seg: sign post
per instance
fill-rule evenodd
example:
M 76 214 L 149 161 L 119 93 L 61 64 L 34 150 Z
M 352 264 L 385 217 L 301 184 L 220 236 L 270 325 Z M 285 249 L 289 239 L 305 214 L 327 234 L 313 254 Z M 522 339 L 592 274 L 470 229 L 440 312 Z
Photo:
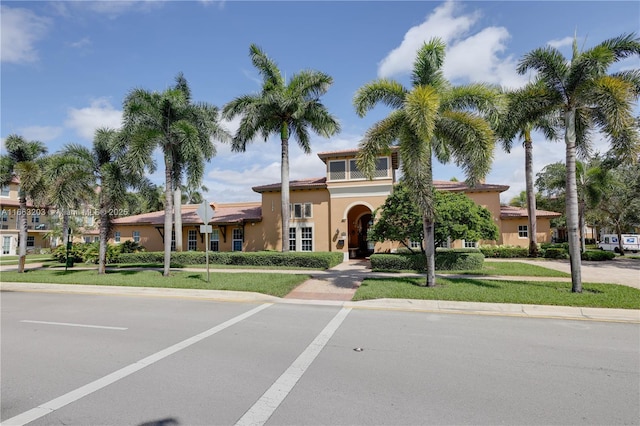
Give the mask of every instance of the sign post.
M 210 281 L 209 258 L 209 235 L 212 231 L 212 226 L 208 223 L 213 217 L 215 213 L 214 209 L 211 206 L 205 199 L 197 210 L 197 214 L 204 224 L 200 226 L 200 232 L 205 234 L 205 251 L 207 274 L 207 283 L 211 282 Z

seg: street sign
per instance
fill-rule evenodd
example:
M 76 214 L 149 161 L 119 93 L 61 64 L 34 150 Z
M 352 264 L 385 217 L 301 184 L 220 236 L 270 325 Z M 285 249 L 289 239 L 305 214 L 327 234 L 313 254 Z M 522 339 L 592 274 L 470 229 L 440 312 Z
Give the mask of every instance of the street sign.
M 197 212 L 197 214 L 204 224 L 208 224 L 208 223 L 213 217 L 215 213 L 214 209 L 213 209 L 209 203 L 206 200 L 202 202 L 202 204 L 198 207 Z
M 205 250 L 207 273 L 207 283 L 211 282 L 210 281 L 209 258 L 209 234 L 212 233 L 212 226 L 208 224 L 215 214 L 215 210 L 213 209 L 208 201 L 204 200 L 197 210 L 197 214 L 204 224 L 200 226 L 200 233 L 205 233 Z

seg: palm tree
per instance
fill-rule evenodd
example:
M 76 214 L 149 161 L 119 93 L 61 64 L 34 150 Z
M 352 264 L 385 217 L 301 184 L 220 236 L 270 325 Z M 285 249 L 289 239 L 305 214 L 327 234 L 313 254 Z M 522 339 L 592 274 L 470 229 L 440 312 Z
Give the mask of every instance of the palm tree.
M 572 60 L 568 61 L 557 49 L 549 46 L 532 50 L 521 59 L 516 71 L 522 74 L 534 69 L 543 90 L 524 104 L 519 114 L 528 117 L 542 117 L 555 112 L 563 114 L 567 172 L 566 191 L 566 213 L 573 292 L 582 292 L 577 189 L 576 184 L 576 147 L 581 143 L 587 143 L 590 130 L 597 129 L 610 138 L 613 152 L 618 156 L 636 160 L 640 147 L 638 130 L 633 113 L 633 106 L 640 93 L 640 73 L 637 69 L 607 74 L 608 68 L 617 61 L 640 53 L 640 41 L 633 33 L 606 40 L 590 49 L 580 52 L 574 37 Z
M 554 140 L 558 138 L 558 127 L 560 123 L 560 118 L 557 114 L 543 117 L 523 117 L 518 114 L 524 102 L 527 102 L 530 97 L 535 96 L 545 89 L 537 84 L 529 84 L 523 88 L 507 93 L 508 104 L 507 111 L 501 118 L 498 133 L 502 142 L 503 149 L 508 153 L 511 151 L 513 140 L 516 136 L 523 141 L 525 152 L 525 183 L 526 187 L 524 203 L 527 207 L 528 215 L 529 257 L 538 257 L 537 234 L 536 201 L 534 188 L 533 165 L 533 140 L 531 134 L 534 130 L 542 132 L 546 139 Z
M 223 116 L 229 120 L 239 115 L 243 117 L 232 143 L 232 150 L 238 152 L 246 152 L 246 145 L 259 134 L 266 141 L 271 134 L 279 134 L 281 142 L 281 214 L 282 252 L 289 251 L 289 139 L 293 137 L 305 153 L 310 153 L 309 129 L 326 138 L 340 132 L 340 124 L 328 111 L 319 98 L 326 93 L 333 82 L 332 77 L 319 71 L 305 70 L 291 76 L 287 84 L 276 63 L 253 43 L 250 47 L 250 57 L 253 64 L 263 78 L 262 93 L 239 96 L 223 107 Z
M 19 255 L 18 272 L 24 272 L 28 231 L 27 214 L 27 199 L 31 200 L 35 204 L 39 202 L 44 198 L 45 188 L 42 172 L 46 158 L 47 149 L 43 143 L 38 141 L 27 141 L 21 136 L 13 134 L 7 137 L 5 144 L 6 154 L 0 156 L 0 186 L 8 185 L 13 179 L 19 179 L 19 189 L 18 193 L 19 203 Z
M 183 186 L 184 193 L 182 195 L 182 201 L 188 204 L 201 204 L 204 200 L 203 193 L 208 192 L 209 188 L 205 185 L 201 185 L 200 187 Z
M 497 125 L 498 108 L 501 98 L 497 88 L 479 84 L 452 86 L 444 77 L 442 71 L 445 55 L 445 44 L 439 39 L 435 38 L 423 45 L 417 54 L 412 73 L 412 88 L 406 88 L 394 80 L 381 79 L 368 83 L 359 89 L 354 98 L 355 110 L 361 117 L 380 102 L 394 109 L 387 117 L 374 124 L 365 134 L 360 146 L 357 166 L 370 178 L 375 168 L 376 157 L 390 148 L 394 144 L 398 145 L 405 179 L 422 211 L 426 262 L 426 286 L 435 286 L 435 263 L 432 155 L 445 164 L 453 157 L 455 163 L 463 169 L 470 185 L 477 183 L 490 169 L 495 141 L 492 125 Z
M 73 155 L 67 155 L 58 153 L 51 156 L 45 169 L 45 174 L 47 182 L 47 195 L 48 203 L 56 206 L 59 213 L 62 213 L 61 235 L 63 243 L 66 245 L 69 234 L 71 209 L 78 209 L 82 206 L 91 205 L 95 196 L 95 192 L 92 183 L 91 174 L 88 172 L 82 159 Z
M 124 102 L 124 136 L 121 142 L 128 145 L 128 165 L 133 170 L 145 170 L 154 171 L 153 152 L 156 147 L 160 148 L 164 154 L 165 177 L 164 260 L 164 276 L 168 276 L 170 268 L 172 220 L 174 189 L 185 174 L 188 183 L 196 186 L 202 181 L 205 161 L 209 161 L 215 154 L 215 147 L 211 138 L 223 141 L 229 140 L 229 135 L 218 123 L 218 109 L 212 105 L 204 103 L 192 103 L 187 83 L 181 72 L 176 78 L 176 85 L 162 92 L 152 92 L 142 89 L 134 89 L 127 96 Z
M 127 152 L 119 141 L 120 136 L 118 132 L 112 129 L 102 128 L 96 131 L 91 149 L 78 144 L 66 144 L 59 154 L 66 157 L 76 158 L 79 163 L 78 172 L 85 176 L 86 181 L 97 194 L 98 201 L 99 231 L 99 249 L 98 274 L 106 274 L 107 243 L 112 231 L 112 221 L 125 201 L 127 188 L 139 185 L 144 179 L 141 173 L 136 173 L 129 169 L 125 162 Z

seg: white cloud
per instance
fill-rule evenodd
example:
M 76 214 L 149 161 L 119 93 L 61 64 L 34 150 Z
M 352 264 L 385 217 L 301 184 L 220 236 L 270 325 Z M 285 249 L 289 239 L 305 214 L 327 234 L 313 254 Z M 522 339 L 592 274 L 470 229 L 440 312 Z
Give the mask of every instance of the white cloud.
M 551 47 L 558 49 L 563 48 L 561 47 L 571 46 L 574 40 L 574 36 L 568 36 L 558 40 L 551 40 L 546 43 Z
M 459 7 L 453 1 L 448 1 L 433 11 L 423 23 L 408 30 L 400 46 L 391 51 L 379 64 L 378 73 L 379 77 L 386 77 L 411 72 L 416 53 L 423 43 L 434 37 L 440 37 L 448 47 L 443 71 L 446 77 L 451 80 L 460 79 L 471 82 L 485 82 L 497 84 L 512 88 L 524 85 L 528 79 L 516 73 L 516 60 L 511 56 L 503 57 L 499 56 L 506 50 L 506 42 L 511 38 L 509 33 L 505 27 L 487 27 L 472 35 L 467 36 L 480 17 L 480 13 L 476 11 L 463 15 L 458 14 Z
M 54 140 L 59 137 L 62 133 L 64 129 L 62 127 L 50 126 L 30 126 L 19 129 L 18 133 L 26 139 L 29 140 L 37 140 L 43 142 L 48 142 Z
M 38 57 L 35 44 L 44 37 L 50 26 L 50 19 L 39 16 L 27 9 L 17 8 L 12 8 L 5 6 L 0 6 L 1 40 L 0 56 L 2 62 L 15 63 L 19 64 L 37 61 Z
M 401 44 L 390 52 L 379 64 L 378 71 L 378 76 L 383 78 L 398 74 L 407 73 L 411 71 L 417 50 L 427 41 L 434 37 L 439 37 L 446 43 L 467 33 L 479 17 L 478 13 L 455 17 L 453 15 L 458 6 L 452 1 L 448 1 L 436 8 L 433 12 L 422 24 L 410 28 L 405 35 Z
M 85 37 L 77 41 L 69 43 L 70 46 L 74 48 L 82 48 L 90 46 L 92 43 L 90 39 L 91 38 Z
M 117 129 L 121 128 L 122 116 L 122 111 L 116 110 L 107 99 L 101 98 L 92 101 L 89 107 L 82 108 L 78 109 L 74 108 L 70 108 L 68 112 L 68 117 L 64 125 L 75 130 L 78 135 L 87 140 L 93 140 L 95 130 L 102 127 Z

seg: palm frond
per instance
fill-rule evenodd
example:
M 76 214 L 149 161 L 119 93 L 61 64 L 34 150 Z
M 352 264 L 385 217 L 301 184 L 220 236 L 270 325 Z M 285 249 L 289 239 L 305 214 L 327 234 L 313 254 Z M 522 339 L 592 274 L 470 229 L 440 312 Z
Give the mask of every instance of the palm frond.
M 442 88 L 446 81 L 442 72 L 442 67 L 444 63 L 446 45 L 440 38 L 433 38 L 428 42 L 424 43 L 422 47 L 418 50 L 414 63 L 412 73 L 412 82 L 413 86 L 427 85 L 431 85 L 435 87 Z
M 522 59 L 520 60 L 516 69 L 518 73 L 522 75 L 532 69 L 538 72 L 539 77 L 548 83 L 549 87 L 560 94 L 565 99 L 568 97 L 565 82 L 569 72 L 569 67 L 565 58 L 557 49 L 550 47 L 545 47 L 532 50 L 524 55 Z
M 440 97 L 437 91 L 432 86 L 419 86 L 406 95 L 404 108 L 406 115 L 407 121 L 415 131 L 418 138 L 424 141 L 429 141 L 432 137 L 435 124 L 440 106 Z
M 372 178 L 375 168 L 375 164 L 377 157 L 383 153 L 388 152 L 393 143 L 399 136 L 402 126 L 406 124 L 406 113 L 402 110 L 397 110 L 392 112 L 385 118 L 377 122 L 370 128 L 366 132 L 363 139 L 359 144 L 359 148 L 356 160 L 358 169 L 362 171 L 367 178 Z
M 250 49 L 250 56 L 252 63 L 259 73 L 263 78 L 263 91 L 267 91 L 275 88 L 284 86 L 284 81 L 277 65 L 273 60 L 269 58 L 261 48 L 254 44 L 251 44 Z
M 380 79 L 366 84 L 357 90 L 353 100 L 353 103 L 357 114 L 362 117 L 380 102 L 389 107 L 397 110 L 403 106 L 405 96 L 408 92 L 401 84 L 395 81 L 387 79 Z
M 325 94 L 333 83 L 333 78 L 327 74 L 313 70 L 304 70 L 292 76 L 286 89 L 289 96 L 294 97 L 300 97 L 303 99 L 316 99 Z

